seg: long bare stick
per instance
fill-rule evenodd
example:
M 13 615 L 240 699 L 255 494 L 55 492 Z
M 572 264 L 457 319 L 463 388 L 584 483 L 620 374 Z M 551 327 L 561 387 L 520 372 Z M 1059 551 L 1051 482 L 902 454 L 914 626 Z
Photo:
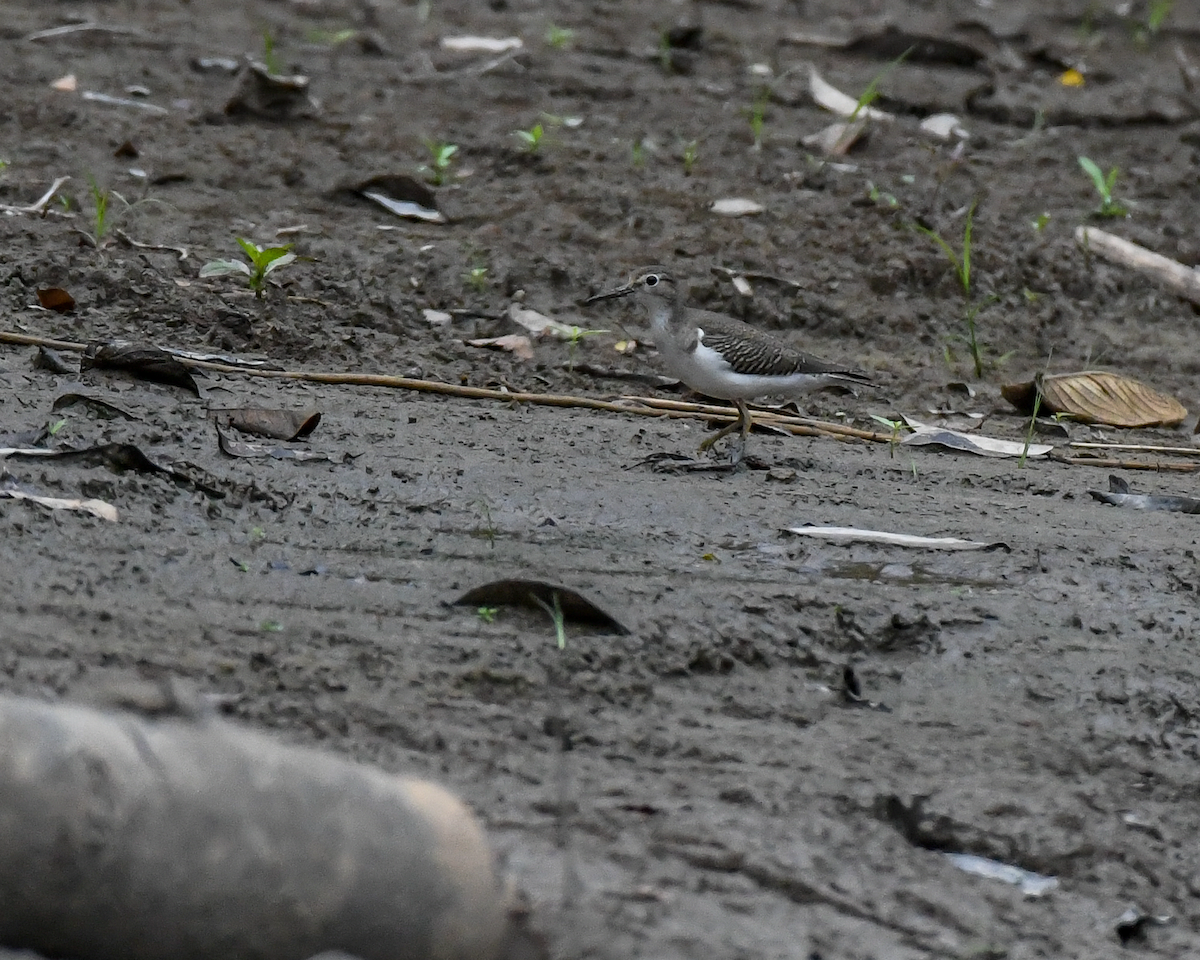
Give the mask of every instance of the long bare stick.
M 598 410 L 626 414 L 672 418 L 736 420 L 737 412 L 734 408 L 703 404 L 692 404 L 647 397 L 625 396 L 615 401 L 568 395 L 530 393 L 475 387 L 379 374 L 335 373 L 257 369 L 196 359 L 176 354 L 180 362 L 195 368 L 220 373 L 340 385 L 374 386 L 475 399 Z M 801 417 L 786 416 L 766 411 L 755 414 L 760 421 L 795 435 L 851 438 L 877 442 L 891 442 L 890 434 L 865 431 Z M 49 347 L 53 349 L 82 352 L 87 345 L 0 330 L 0 342 Z
M 1093 227 L 1079 226 L 1075 233 L 1075 239 L 1084 249 L 1094 251 L 1109 260 L 1134 269 L 1155 279 L 1183 297 L 1200 305 L 1200 272 L 1183 264 L 1102 230 Z
M 0 211 L 12 213 L 29 214 L 44 214 L 47 207 L 62 185 L 72 178 L 65 176 L 56 179 L 42 197 L 31 205 L 14 205 L 0 204 Z

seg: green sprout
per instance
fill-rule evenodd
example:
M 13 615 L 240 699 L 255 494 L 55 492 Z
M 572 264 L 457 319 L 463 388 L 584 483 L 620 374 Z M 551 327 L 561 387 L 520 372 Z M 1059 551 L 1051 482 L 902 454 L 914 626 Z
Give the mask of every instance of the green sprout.
M 575 31 L 571 29 L 558 27 L 552 23 L 548 28 L 545 37 L 546 44 L 552 48 L 561 50 L 571 46 L 575 37 Z
M 257 298 L 262 298 L 268 277 L 271 273 L 296 261 L 297 256 L 290 252 L 294 244 L 265 248 L 239 237 L 235 239 L 249 259 L 250 263 L 240 260 L 217 260 L 204 264 L 198 276 L 205 278 L 239 273 L 247 277 L 249 287 L 254 291 Z
M 907 427 L 903 420 L 894 420 L 879 415 L 871 414 L 871 419 L 883 425 L 892 431 L 889 441 L 889 449 L 890 459 L 894 459 L 896 450 L 900 440 L 901 431 Z
M 750 108 L 744 108 L 743 112 L 747 117 L 753 137 L 753 150 L 761 150 L 766 114 L 766 108 L 769 101 L 771 91 L 769 86 L 764 84 L 759 89 Z
M 964 307 L 965 334 L 958 336 L 966 342 L 971 355 L 976 378 L 982 378 L 984 363 L 982 348 L 979 342 L 976 319 L 979 312 L 996 299 L 994 295 L 976 303 L 973 299 L 971 265 L 973 218 L 977 202 L 972 202 L 967 213 L 963 235 L 961 253 L 957 252 L 939 233 L 918 223 L 913 224 L 914 229 L 933 240 L 943 251 L 951 265 L 962 291 Z M 948 346 L 946 356 L 948 363 L 951 358 Z
M 574 373 L 574 366 L 575 354 L 581 342 L 587 337 L 609 333 L 611 331 L 605 330 L 595 330 L 585 329 L 572 325 L 569 329 L 569 335 L 567 340 L 568 346 L 568 370 Z
M 494 623 L 499 610 L 499 607 L 489 606 L 480 606 L 476 612 L 477 617 L 484 623 L 489 624 Z
M 3 177 L 4 173 L 9 166 L 11 162 L 8 160 L 0 157 L 0 177 Z
M 315 29 L 308 32 L 307 38 L 310 43 L 337 48 L 358 36 L 358 31 L 353 28 L 345 28 L 340 30 L 329 30 Z
M 1126 207 L 1113 199 L 1113 189 L 1119 174 L 1119 167 L 1113 166 L 1106 176 L 1097 164 L 1089 158 L 1084 156 L 1078 156 L 1078 163 L 1091 179 L 1100 198 L 1100 204 L 1093 212 L 1093 216 L 1101 218 L 1113 218 L 1124 217 L 1128 215 Z
M 47 429 L 49 436 L 54 437 L 60 432 L 67 422 L 66 418 L 63 418 L 52 424 Z
M 553 591 L 552 596 L 553 605 L 548 604 L 540 598 L 531 594 L 531 598 L 550 616 L 555 628 L 557 644 L 559 650 L 565 649 L 566 643 L 565 618 L 562 610 L 558 591 Z
M 1038 233 L 1043 232 L 1051 219 L 1051 214 L 1048 212 L 1041 212 L 1031 224 L 1032 228 Z
M 1147 30 L 1152 35 L 1157 34 L 1170 14 L 1174 4 L 1174 0 L 1152 0 L 1149 8 L 1147 22 Z
M 879 87 L 883 79 L 894 70 L 907 58 L 914 48 L 910 47 L 889 63 L 871 79 L 858 98 L 854 109 L 848 118 L 848 122 L 852 123 L 881 96 Z
M 698 158 L 698 140 L 694 139 L 684 145 L 682 158 L 684 175 L 691 176 L 692 171 Z
M 269 74 L 276 76 L 281 75 L 282 69 L 276 51 L 276 42 L 274 37 L 271 32 L 268 30 L 263 32 L 263 63 L 266 67 Z
M 674 72 L 674 62 L 672 56 L 672 46 L 670 40 L 670 36 L 668 30 L 663 30 L 659 36 L 659 41 L 657 49 L 657 55 L 661 69 L 666 73 L 669 74 Z
M 1043 397 L 1041 386 L 1041 375 L 1035 378 L 1035 394 L 1032 411 L 1027 429 L 1023 448 L 1018 461 L 1018 468 L 1024 468 L 1035 429 L 1038 416 Z
M 897 209 L 900 205 L 898 199 L 890 192 L 882 190 L 871 181 L 867 182 L 869 200 L 876 204 L 883 203 L 891 209 Z
M 97 247 L 101 245 L 111 225 L 109 218 L 109 207 L 113 192 L 105 188 L 101 188 L 93 176 L 89 175 L 90 192 L 94 203 L 92 223 L 93 227 L 92 239 Z
M 426 139 L 422 140 L 429 153 L 430 163 L 419 166 L 417 171 L 429 181 L 433 186 L 440 186 L 445 183 L 452 163 L 453 158 L 459 149 L 458 145 Z
M 470 287 L 478 293 L 482 293 L 487 286 L 487 282 L 488 267 L 476 266 L 463 275 L 464 282 Z
M 284 628 L 283 624 L 279 621 L 271 619 L 262 621 L 260 625 L 260 630 L 264 632 L 273 633 L 281 632 Z
M 634 168 L 639 170 L 644 168 L 646 150 L 644 140 L 640 138 L 632 141 L 631 148 L 631 162 Z
M 521 141 L 527 153 L 533 154 L 538 152 L 544 140 L 544 130 L 543 126 L 540 122 L 535 124 L 528 130 L 518 130 L 514 131 L 514 135 Z

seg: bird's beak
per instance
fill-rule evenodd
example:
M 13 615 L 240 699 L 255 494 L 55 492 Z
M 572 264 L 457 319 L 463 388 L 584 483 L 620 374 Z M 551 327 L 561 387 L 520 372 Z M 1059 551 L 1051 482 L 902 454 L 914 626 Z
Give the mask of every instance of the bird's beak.
M 604 292 L 592 296 L 583 301 L 584 304 L 590 304 L 601 301 L 615 299 L 633 294 L 636 289 L 632 284 L 627 284 L 620 287 Z

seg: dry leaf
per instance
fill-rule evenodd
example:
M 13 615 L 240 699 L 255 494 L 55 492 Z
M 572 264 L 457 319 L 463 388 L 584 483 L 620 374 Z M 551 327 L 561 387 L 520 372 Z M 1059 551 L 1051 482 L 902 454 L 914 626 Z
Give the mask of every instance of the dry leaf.
M 763 212 L 765 208 L 760 204 L 752 200 L 744 198 L 725 198 L 714 201 L 710 208 L 711 212 L 721 215 L 730 216 L 740 216 L 755 215 Z
M 870 107 L 861 107 L 856 99 L 842 92 L 823 79 L 815 69 L 810 69 L 810 92 L 816 104 L 840 116 L 847 117 L 868 117 L 876 120 L 893 121 L 895 116 L 884 111 Z
M 69 74 L 53 81 L 50 85 L 52 89 L 62 92 L 74 92 L 77 88 L 77 77 L 73 74 Z
M 534 353 L 530 339 L 523 335 L 511 334 L 503 336 L 473 339 L 465 342 L 470 346 L 481 347 L 504 350 L 512 353 L 519 359 L 526 361 L 534 360 Z
M 73 311 L 76 305 L 74 298 L 64 289 L 56 287 L 40 288 L 36 291 L 40 305 L 46 309 L 61 313 Z
M 1136 380 L 1103 370 L 1042 377 L 1041 382 L 1042 399 L 1039 412 L 1046 414 L 1067 414 L 1080 421 L 1129 428 L 1178 425 L 1187 415 L 1187 410 L 1176 399 L 1157 392 Z M 1037 388 L 1035 380 L 1026 383 L 1005 385 L 1001 390 L 1003 397 L 1023 412 L 1031 412 Z
M 510 37 L 500 38 L 477 36 L 446 36 L 441 39 L 440 44 L 443 49 L 459 52 L 503 53 L 513 50 L 521 50 L 524 44 L 520 37 Z

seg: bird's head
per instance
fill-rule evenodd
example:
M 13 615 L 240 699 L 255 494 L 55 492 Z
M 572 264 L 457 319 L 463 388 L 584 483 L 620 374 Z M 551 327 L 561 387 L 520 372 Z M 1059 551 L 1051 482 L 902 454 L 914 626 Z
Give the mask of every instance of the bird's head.
M 649 266 L 636 270 L 624 285 L 588 298 L 584 303 L 590 303 L 629 296 L 635 296 L 642 301 L 661 299 L 673 303 L 677 297 L 678 285 L 672 275 L 659 266 Z

